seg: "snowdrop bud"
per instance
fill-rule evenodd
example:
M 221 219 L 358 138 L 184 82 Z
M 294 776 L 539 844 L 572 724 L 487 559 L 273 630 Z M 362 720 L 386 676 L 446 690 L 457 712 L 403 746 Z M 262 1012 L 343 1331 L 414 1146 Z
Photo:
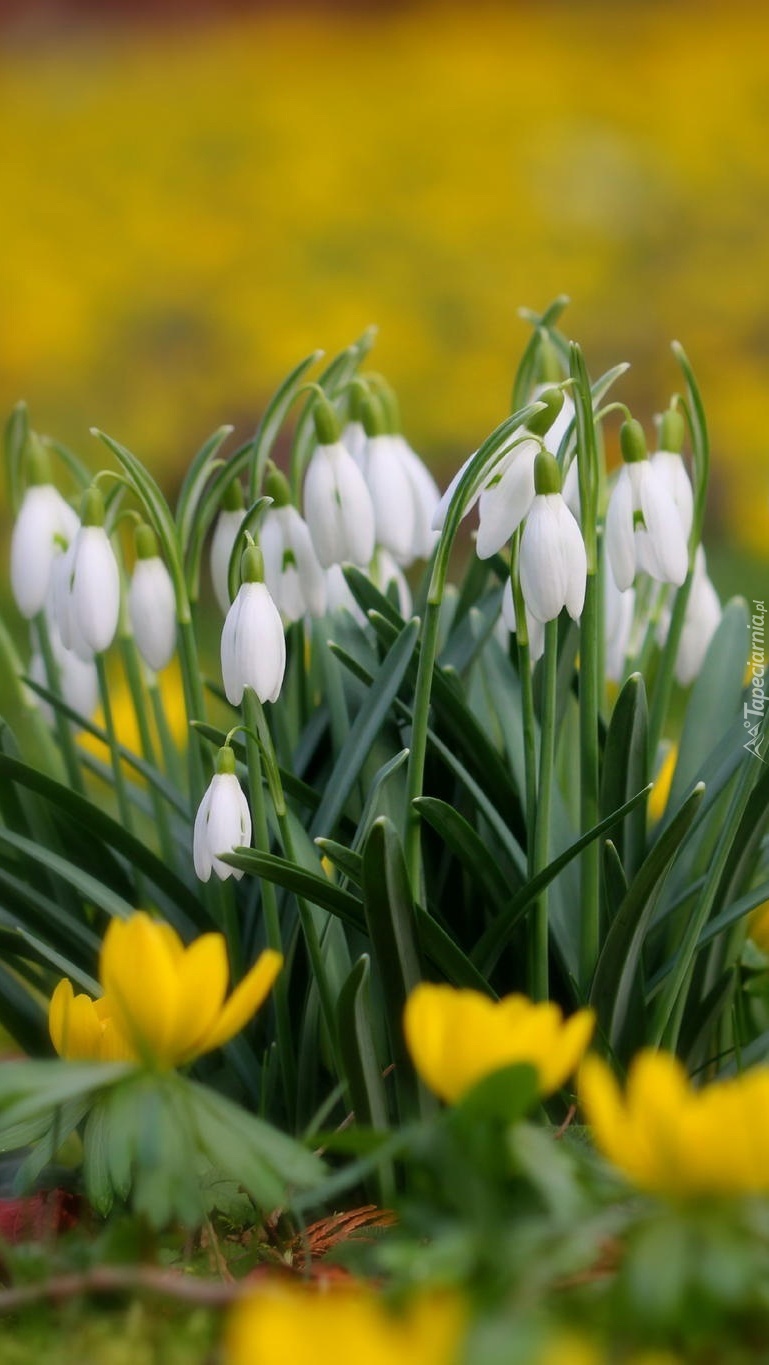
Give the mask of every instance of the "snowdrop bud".
M 221 664 L 224 687 L 228 700 L 234 705 L 240 705 L 245 687 L 251 687 L 261 702 L 277 700 L 282 685 L 286 660 L 285 638 L 279 612 L 263 580 L 263 562 L 261 552 L 251 543 L 243 555 L 243 582 L 227 614 L 221 638 Z
M 223 615 L 227 614 L 230 604 L 228 584 L 228 570 L 231 553 L 246 513 L 242 488 L 239 481 L 235 479 L 226 490 L 211 542 L 210 565 L 212 584 L 217 602 Z
M 94 654 L 104 652 L 112 642 L 118 625 L 120 602 L 120 580 L 117 562 L 104 526 L 104 503 L 98 488 L 93 485 L 84 494 L 81 512 L 82 523 L 67 554 L 68 581 L 64 585 L 68 599 L 68 609 L 64 613 L 64 619 L 68 614 L 73 647 L 81 658 L 88 659 Z
M 243 871 L 232 867 L 221 861 L 221 856 L 237 848 L 250 846 L 252 826 L 248 803 L 235 773 L 235 759 L 231 747 L 225 746 L 220 749 L 217 757 L 216 772 L 202 800 L 196 816 L 193 835 L 193 861 L 196 874 L 201 881 L 208 882 L 213 871 L 222 881 L 231 877 L 242 879 Z
M 11 587 L 19 610 L 26 618 L 32 618 L 43 608 L 49 589 L 54 561 L 76 534 L 80 524 L 77 515 L 49 480 L 43 451 L 37 438 L 33 437 L 30 441 L 27 465 L 29 480 L 13 530 L 11 542 Z
M 157 553 L 157 542 L 153 530 L 145 524 L 138 527 L 135 538 L 137 557 L 129 591 L 128 606 L 133 633 L 140 653 L 150 669 L 157 672 L 168 664 L 174 653 L 176 642 L 176 604 L 173 584 L 167 568 Z
M 560 493 L 560 473 L 556 460 L 543 451 L 536 458 L 534 475 L 536 495 L 524 526 L 520 551 L 520 570 L 521 588 L 526 606 L 539 621 L 545 622 L 556 618 L 564 606 L 575 621 L 579 618 L 584 604 L 587 570 L 585 547 L 579 527 Z

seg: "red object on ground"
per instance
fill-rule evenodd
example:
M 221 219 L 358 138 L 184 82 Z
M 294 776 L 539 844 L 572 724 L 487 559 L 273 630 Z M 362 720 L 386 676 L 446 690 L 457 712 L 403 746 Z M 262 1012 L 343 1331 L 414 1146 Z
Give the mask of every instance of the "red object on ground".
M 61 1188 L 28 1196 L 0 1200 L 0 1239 L 12 1244 L 43 1239 L 67 1230 L 77 1223 L 79 1216 L 79 1199 Z

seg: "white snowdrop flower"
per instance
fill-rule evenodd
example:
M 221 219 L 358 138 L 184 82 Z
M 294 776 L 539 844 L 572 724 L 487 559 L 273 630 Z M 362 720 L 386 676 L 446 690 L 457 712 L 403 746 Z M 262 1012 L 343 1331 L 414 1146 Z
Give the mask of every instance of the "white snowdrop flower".
M 549 424 L 541 434 L 541 439 L 546 450 L 555 457 L 558 453 L 561 443 L 575 417 L 575 406 L 573 400 L 568 392 L 559 388 L 554 388 L 552 383 L 541 383 L 535 386 L 531 396 L 531 401 L 538 401 L 550 393 L 555 392 L 561 395 L 562 401 L 559 408 L 551 419 Z M 536 418 L 530 429 L 536 430 Z
M 412 549 L 416 530 L 416 509 L 411 479 L 402 460 L 400 450 L 392 435 L 382 432 L 368 436 L 364 462 L 364 473 L 374 510 L 376 543 L 388 551 L 402 564 L 409 564 L 414 558 Z
M 703 547 L 699 545 L 696 552 L 692 579 L 674 671 L 678 683 L 684 687 L 690 686 L 699 673 L 711 641 L 721 620 L 722 610 L 718 595 L 707 572 L 706 556 Z M 669 607 L 661 618 L 657 636 L 660 646 L 664 645 L 669 630 L 671 611 Z
M 324 568 L 347 561 L 363 566 L 369 563 L 373 555 L 375 540 L 375 515 L 370 493 L 361 470 L 339 439 L 339 426 L 335 411 L 329 402 L 324 399 L 315 403 L 314 414 L 318 444 L 309 462 L 304 483 L 304 514 L 318 559 Z
M 544 654 L 545 634 L 544 623 L 533 616 L 528 607 L 524 603 L 531 663 L 535 662 Z M 517 634 L 517 620 L 511 580 L 508 576 L 503 591 L 501 609 L 501 619 L 509 634 Z
M 497 467 L 491 480 L 481 492 L 479 503 L 479 525 L 476 543 L 476 551 L 479 558 L 486 559 L 498 552 L 506 543 L 526 516 L 532 506 L 535 495 L 534 473 L 535 461 L 542 446 L 534 439 L 521 441 L 506 459 L 503 468 Z
M 388 591 L 391 585 L 395 584 L 399 611 L 404 620 L 408 620 L 411 615 L 412 607 L 412 596 L 408 583 L 400 566 L 392 555 L 384 548 L 378 547 L 372 560 L 370 576 L 373 583 L 384 595 L 388 595 Z
M 367 441 L 365 429 L 362 422 L 357 417 L 348 421 L 341 433 L 340 440 L 358 465 L 362 470 L 364 461 Z
M 564 400 L 563 391 L 551 385 L 539 386 L 532 398 L 545 401 L 546 407 L 532 419 L 528 428 L 521 428 L 515 432 L 481 487 L 475 491 L 463 512 L 465 517 L 478 500 L 479 506 L 479 529 L 476 544 L 476 552 L 480 558 L 488 558 L 499 551 L 509 539 L 528 513 L 534 498 L 534 461 L 543 444 L 548 450 L 548 434 L 562 411 Z M 432 521 L 433 529 L 442 529 L 449 504 L 461 478 L 469 464 L 469 459 L 457 473 L 441 499 Z M 550 438 L 550 442 L 557 451 L 558 443 Z
M 82 523 L 66 554 L 61 574 L 57 571 L 56 594 L 62 604 L 61 616 L 57 615 L 60 633 L 65 647 L 74 649 L 81 658 L 88 660 L 92 655 L 105 651 L 112 642 L 117 629 L 120 604 L 120 578 L 116 558 L 103 524 L 104 506 L 100 492 L 93 486 L 84 494 Z
M 260 546 L 263 554 L 265 582 L 275 603 L 284 619 L 291 622 L 301 619 L 309 612 L 313 616 L 322 616 L 326 609 L 326 582 L 324 572 L 317 558 L 308 526 L 295 507 L 287 503 L 269 508 L 263 518 L 260 528 Z
M 252 543 L 245 552 L 243 558 L 243 582 L 227 614 L 221 637 L 221 668 L 226 697 L 234 705 L 240 705 L 245 687 L 251 687 L 261 702 L 277 700 L 282 684 L 286 661 L 285 637 L 279 612 L 262 578 L 263 564 L 261 553 Z
M 64 553 L 56 557 L 53 562 L 50 587 L 46 605 L 46 616 L 50 631 L 60 637 L 63 647 L 68 651 L 74 652 L 82 661 L 90 661 L 93 657 L 93 653 L 80 632 L 79 627 L 73 615 L 70 587 L 71 583 L 74 546 L 74 541 Z
M 11 586 L 16 603 L 23 616 L 30 619 L 43 609 L 49 589 L 54 561 L 62 552 L 62 542 L 67 545 L 76 534 L 80 526 L 79 517 L 51 483 L 30 485 L 25 492 L 13 530 L 11 541 Z
M 58 689 L 63 700 L 69 707 L 88 719 L 95 713 L 99 699 L 98 675 L 94 662 L 81 659 L 74 651 L 65 649 L 56 630 L 49 628 L 49 641 L 58 676 Z M 36 646 L 31 658 L 28 671 L 31 679 L 50 690 L 50 684 L 41 650 Z M 48 723 L 53 724 L 55 717 L 54 708 L 41 697 L 36 697 L 37 704 Z
M 433 514 L 431 525 L 432 530 L 439 533 L 443 528 L 450 503 L 465 472 L 477 454 L 477 449 L 464 462 L 460 467 L 441 496 Z M 478 501 L 483 490 L 483 486 L 476 489 L 463 510 L 462 517 L 466 517 Z
M 671 497 L 678 511 L 687 545 L 692 528 L 694 508 L 693 489 L 681 453 L 684 436 L 684 419 L 676 409 L 670 409 L 663 415 L 660 431 L 660 448 L 650 458 L 650 463 L 657 469 L 667 485 Z
M 222 881 L 232 877 L 240 880 L 244 874 L 242 870 L 236 869 L 221 861 L 221 856 L 239 847 L 250 846 L 252 824 L 248 803 L 235 773 L 235 759 L 231 747 L 225 746 L 219 750 L 216 772 L 204 795 L 196 815 L 193 834 L 193 858 L 195 873 L 201 881 L 208 882 L 213 871 Z
M 412 558 L 429 559 L 439 536 L 431 524 L 440 500 L 440 491 L 434 478 L 423 461 L 416 453 L 401 433 L 394 433 L 392 438 L 396 445 L 410 481 L 414 503 L 414 534 L 412 544 Z
M 170 662 L 176 648 L 176 602 L 173 584 L 167 567 L 157 553 L 157 542 L 153 531 L 148 525 L 137 527 L 136 538 L 137 559 L 131 580 L 128 597 L 129 616 L 137 648 L 148 667 L 157 673 Z
M 623 681 L 626 659 L 629 653 L 634 620 L 636 595 L 633 587 L 621 592 L 617 587 L 612 574 L 608 569 L 604 576 L 604 614 L 605 670 L 608 678 L 617 683 Z
M 521 588 L 525 603 L 534 617 L 543 622 L 555 619 L 565 607 L 574 620 L 578 620 L 584 604 L 587 571 L 586 552 L 580 529 L 560 492 L 560 473 L 553 457 L 545 452 L 537 456 L 535 471 L 535 499 L 525 522 L 520 547 L 520 574 Z
M 632 420 L 624 423 L 620 433 L 624 462 L 611 493 L 606 516 L 605 538 L 610 565 L 618 588 L 623 591 L 631 586 L 638 570 L 645 571 L 657 580 L 680 586 L 686 577 L 688 562 L 687 538 L 679 511 L 673 499 L 665 474 L 646 457 L 643 432 L 639 422 Z
M 570 463 L 563 479 L 562 494 L 566 503 L 576 520 L 581 522 L 581 504 L 579 484 L 579 475 L 578 462 L 575 456 Z
M 325 572 L 327 600 L 327 613 L 332 614 L 345 609 L 362 628 L 368 625 L 367 617 L 358 604 L 347 583 L 341 565 L 333 564 Z
M 230 603 L 228 584 L 228 567 L 234 545 L 246 514 L 243 502 L 243 494 L 239 481 L 235 479 L 227 489 L 212 537 L 210 552 L 210 571 L 215 597 L 222 614 L 226 616 Z

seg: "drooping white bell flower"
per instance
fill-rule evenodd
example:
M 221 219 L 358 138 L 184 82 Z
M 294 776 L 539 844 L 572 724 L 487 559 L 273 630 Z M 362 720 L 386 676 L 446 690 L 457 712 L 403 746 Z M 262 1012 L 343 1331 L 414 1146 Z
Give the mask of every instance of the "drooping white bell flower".
M 531 419 L 528 427 L 516 430 L 480 488 L 476 489 L 463 511 L 463 517 L 479 502 L 479 527 L 475 550 L 480 558 L 488 558 L 499 551 L 509 539 L 528 513 L 534 498 L 534 461 L 542 445 L 547 450 L 552 443 L 556 451 L 560 440 L 556 441 L 548 434 L 560 417 L 565 401 L 562 389 L 549 385 L 539 385 L 531 398 L 545 402 L 545 408 Z M 461 478 L 469 464 L 468 459 L 457 473 L 441 499 L 432 521 L 433 529 L 442 529 L 449 504 Z
M 366 451 L 367 437 L 362 421 L 356 417 L 347 422 L 341 433 L 340 440 L 362 470 Z
M 37 483 L 27 488 L 13 529 L 11 543 L 11 588 L 21 614 L 30 619 L 43 609 L 49 589 L 54 561 L 75 536 L 80 526 L 79 517 L 51 483 Z
M 228 571 L 230 559 L 235 542 L 246 514 L 242 489 L 238 480 L 234 480 L 226 491 L 220 512 L 215 525 L 210 548 L 210 571 L 215 596 L 222 614 L 226 616 L 230 603 L 228 583 Z
M 528 607 L 524 604 L 531 662 L 535 663 L 544 653 L 545 637 L 544 623 L 534 617 Z M 501 609 L 501 618 L 509 634 L 517 634 L 517 620 L 511 580 L 508 576 L 503 591 Z
M 412 549 L 415 535 L 416 510 L 411 481 L 401 458 L 398 446 L 391 435 L 381 431 L 368 437 L 364 462 L 364 474 L 374 509 L 376 543 L 388 551 L 402 564 L 410 564 L 414 557 Z
M 58 690 L 64 702 L 72 709 L 87 719 L 93 715 L 97 707 L 99 698 L 98 674 L 94 662 L 81 659 L 74 651 L 65 649 L 57 630 L 51 626 L 49 621 L 49 642 L 56 669 Z M 36 645 L 30 660 L 28 672 L 33 681 L 51 690 L 51 684 L 40 647 Z M 54 723 L 55 715 L 53 707 L 42 697 L 36 697 L 36 703 L 49 725 Z
M 155 534 L 148 525 L 140 525 L 136 532 L 136 544 L 137 558 L 130 584 L 128 599 L 129 615 L 137 648 L 148 667 L 157 673 L 170 662 L 176 648 L 176 602 L 173 584 L 168 569 L 158 554 Z
M 221 638 L 221 667 L 226 696 L 233 705 L 240 705 L 245 687 L 251 687 L 261 702 L 277 700 L 282 684 L 286 661 L 285 639 L 280 614 L 263 579 L 263 562 L 261 552 L 251 543 L 243 555 L 243 582 L 227 614 Z
M 621 439 L 624 462 L 611 493 L 606 516 L 605 538 L 609 562 L 618 588 L 623 591 L 631 586 L 638 570 L 644 571 L 657 580 L 680 586 L 686 577 L 688 562 L 687 538 L 681 518 L 664 473 L 647 458 L 642 428 L 636 420 L 623 423 Z
M 239 847 L 250 846 L 252 823 L 248 803 L 235 773 L 235 759 L 231 747 L 225 746 L 219 750 L 215 773 L 204 795 L 196 815 L 193 834 L 193 858 L 195 873 L 201 881 L 208 882 L 213 871 L 222 881 L 232 877 L 240 880 L 244 874 L 242 870 L 234 868 L 221 861 L 221 856 Z
M 412 448 L 402 433 L 393 433 L 392 439 L 395 443 L 411 484 L 414 506 L 414 534 L 412 544 L 412 558 L 427 559 L 432 553 L 439 535 L 433 528 L 432 523 L 440 498 L 440 491 L 434 478 L 423 461 Z
M 298 620 L 308 613 L 314 616 L 322 616 L 326 609 L 326 585 L 324 572 L 318 561 L 307 525 L 292 505 L 269 509 L 265 514 L 260 529 L 260 543 L 264 558 L 265 581 L 278 609 L 285 620 L 291 622 Z
M 604 615 L 605 671 L 608 678 L 617 683 L 623 680 L 626 660 L 630 650 L 635 610 L 636 593 L 633 587 L 621 592 L 617 587 L 612 574 L 607 568 L 604 578 Z
M 325 569 L 335 563 L 350 562 L 366 567 L 372 557 L 375 543 L 375 521 L 373 504 L 364 478 L 351 456 L 340 443 L 317 446 L 310 461 L 304 483 L 304 514 L 319 562 Z
M 56 566 L 54 591 L 58 627 L 65 647 L 73 649 L 84 661 L 107 649 L 114 638 L 118 623 L 120 603 L 120 578 L 117 562 L 104 526 L 104 504 L 99 490 L 94 485 L 83 495 L 82 522 L 60 566 Z
M 667 486 L 680 517 L 685 538 L 688 543 L 693 521 L 693 491 L 681 453 L 684 437 L 684 419 L 677 409 L 669 409 L 663 416 L 660 429 L 660 448 L 650 458 L 650 463 L 659 472 Z
M 674 670 L 676 679 L 683 688 L 689 686 L 699 674 L 709 646 L 721 619 L 722 611 L 718 595 L 707 572 L 706 556 L 703 547 L 699 545 L 696 552 L 691 585 Z M 657 636 L 660 646 L 664 645 L 668 634 L 671 617 L 671 608 L 667 607 L 661 618 Z
M 520 582 L 525 603 L 534 617 L 543 622 L 555 619 L 565 607 L 574 620 L 578 620 L 584 604 L 587 570 L 586 551 L 579 526 L 566 504 L 560 491 L 560 473 L 555 458 L 542 451 L 535 461 L 535 497 L 524 526 L 520 549 Z

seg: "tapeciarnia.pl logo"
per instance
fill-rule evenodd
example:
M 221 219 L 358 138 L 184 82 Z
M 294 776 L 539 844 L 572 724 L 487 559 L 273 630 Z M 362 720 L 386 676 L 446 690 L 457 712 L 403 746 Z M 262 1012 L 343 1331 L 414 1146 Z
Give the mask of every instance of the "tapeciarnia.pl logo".
M 751 633 L 750 651 L 748 660 L 749 672 L 749 696 L 743 707 L 743 720 L 749 736 L 743 747 L 762 761 L 766 761 L 762 752 L 767 736 L 761 733 L 766 709 L 766 671 L 765 626 L 766 608 L 763 600 L 753 600 L 753 612 L 748 628 Z

